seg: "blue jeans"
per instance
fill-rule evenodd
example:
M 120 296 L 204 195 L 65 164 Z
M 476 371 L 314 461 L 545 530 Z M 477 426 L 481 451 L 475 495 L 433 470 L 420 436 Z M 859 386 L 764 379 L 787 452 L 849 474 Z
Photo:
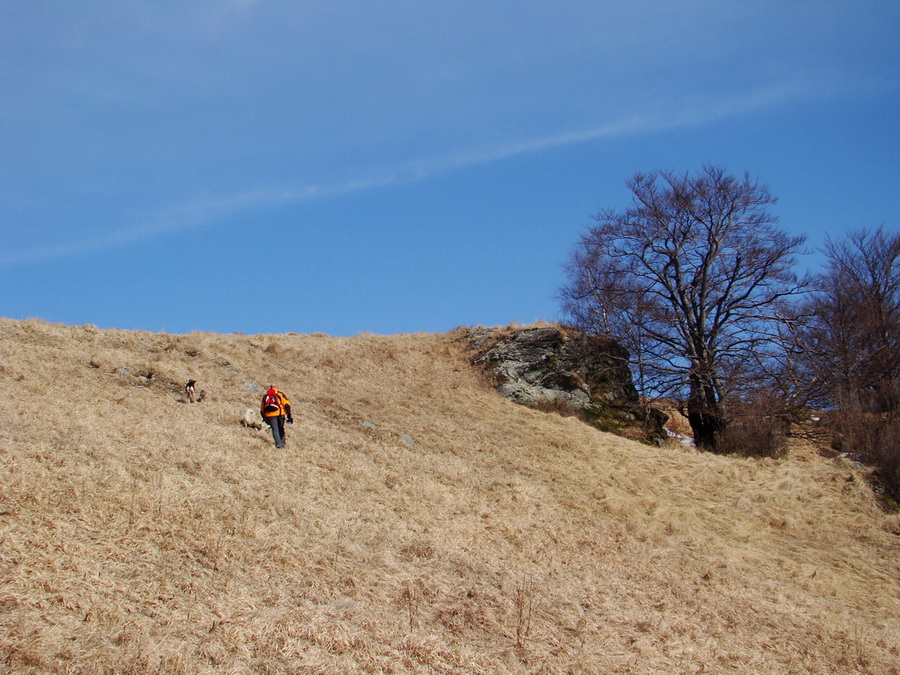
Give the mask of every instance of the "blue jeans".
M 278 416 L 266 417 L 265 421 L 271 428 L 274 442 L 276 448 L 285 448 L 285 433 L 284 431 L 286 418 L 283 414 Z

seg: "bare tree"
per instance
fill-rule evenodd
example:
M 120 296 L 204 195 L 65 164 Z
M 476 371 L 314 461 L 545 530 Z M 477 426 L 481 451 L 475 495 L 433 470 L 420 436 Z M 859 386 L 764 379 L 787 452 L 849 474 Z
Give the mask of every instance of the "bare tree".
M 737 179 L 718 167 L 705 166 L 696 176 L 668 173 L 637 174 L 625 183 L 633 194 L 632 205 L 623 211 L 605 210 L 599 213 L 574 250 L 567 269 L 568 282 L 561 292 L 565 310 L 574 324 L 586 330 L 615 336 L 628 347 L 638 371 L 642 394 L 673 395 L 686 400 L 688 416 L 697 445 L 713 451 L 726 423 L 723 401 L 747 383 L 743 376 L 767 359 L 777 337 L 778 305 L 801 290 L 805 282 L 793 273 L 794 257 L 805 239 L 785 234 L 767 209 L 776 201 L 765 187 L 746 175 Z
M 852 231 L 839 241 L 828 239 L 823 250 L 826 260 L 825 271 L 817 277 L 813 293 L 802 309 L 805 316 L 798 333 L 806 368 L 817 385 L 820 401 L 827 407 L 838 447 L 874 467 L 883 486 L 900 502 L 900 233 L 889 234 L 880 228 Z
M 827 385 L 828 404 L 844 407 L 851 403 L 868 412 L 885 412 L 897 409 L 900 404 L 900 248 L 900 234 L 887 234 L 880 226 L 877 230 L 864 229 L 851 232 L 841 241 L 828 239 L 823 250 L 826 258 L 826 271 L 817 278 L 814 295 L 805 306 L 807 316 L 804 343 L 812 362 L 812 368 Z

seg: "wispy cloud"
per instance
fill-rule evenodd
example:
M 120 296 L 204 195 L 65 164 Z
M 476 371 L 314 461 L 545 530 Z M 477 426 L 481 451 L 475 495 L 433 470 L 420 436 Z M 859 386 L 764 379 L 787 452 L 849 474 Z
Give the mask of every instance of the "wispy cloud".
M 594 127 L 552 135 L 529 138 L 421 159 L 395 165 L 372 169 L 354 178 L 332 184 L 274 187 L 225 196 L 192 200 L 161 213 L 157 217 L 137 225 L 124 227 L 104 234 L 26 248 L 7 250 L 0 253 L 0 268 L 70 257 L 133 245 L 143 240 L 207 226 L 239 213 L 259 208 L 333 198 L 355 193 L 424 181 L 446 173 L 526 155 L 618 137 L 700 125 L 747 114 L 809 96 L 813 93 L 789 84 L 753 91 L 739 97 L 725 97 L 724 101 L 713 105 L 702 102 L 686 105 L 676 114 L 650 113 L 630 116 Z

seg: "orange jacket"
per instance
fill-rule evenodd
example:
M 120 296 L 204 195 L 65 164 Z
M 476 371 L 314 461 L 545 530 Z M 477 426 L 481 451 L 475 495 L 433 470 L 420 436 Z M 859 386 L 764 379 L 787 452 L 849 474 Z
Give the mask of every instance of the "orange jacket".
M 291 406 L 290 402 L 284 393 L 274 388 L 267 391 L 262 398 L 260 409 L 261 415 L 265 418 L 283 415 L 291 417 Z M 267 409 L 266 401 L 271 393 L 274 400 L 275 409 Z

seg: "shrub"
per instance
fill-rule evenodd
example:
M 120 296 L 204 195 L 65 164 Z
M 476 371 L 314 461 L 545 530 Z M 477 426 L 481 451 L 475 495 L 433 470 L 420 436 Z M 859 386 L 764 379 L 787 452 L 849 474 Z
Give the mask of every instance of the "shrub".
M 746 457 L 771 458 L 783 457 L 786 452 L 789 426 L 783 405 L 776 398 L 761 396 L 750 401 L 731 406 L 728 422 L 717 443 L 716 452 L 723 454 L 733 454 Z
M 866 413 L 849 408 L 831 415 L 831 424 L 834 435 L 833 446 L 853 459 L 872 468 L 872 479 L 882 496 L 887 497 L 895 503 L 900 502 L 900 419 L 894 415 Z
M 765 457 L 776 458 L 784 456 L 787 446 L 787 432 L 785 426 L 775 419 L 768 416 L 746 415 L 731 421 L 721 435 L 717 444 L 716 451 L 723 454 L 732 454 L 748 457 Z

